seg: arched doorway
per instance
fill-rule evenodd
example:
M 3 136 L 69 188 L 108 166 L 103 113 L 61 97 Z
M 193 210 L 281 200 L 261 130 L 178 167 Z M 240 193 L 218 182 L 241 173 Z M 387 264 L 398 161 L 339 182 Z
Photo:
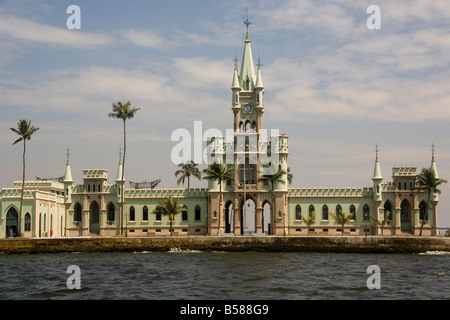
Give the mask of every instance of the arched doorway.
M 270 235 L 272 232 L 271 228 L 273 224 L 272 221 L 271 206 L 269 202 L 267 200 L 263 205 L 262 224 L 262 232 L 268 235 Z
M 95 201 L 93 201 L 90 206 L 90 220 L 89 229 L 91 233 L 95 233 L 99 234 L 100 229 L 99 216 L 99 206 L 97 202 Z
M 234 230 L 233 226 L 234 214 L 233 203 L 230 201 L 228 201 L 225 206 L 225 233 L 232 233 Z
M 255 216 L 256 208 L 254 200 L 248 197 L 244 204 L 244 201 L 241 202 L 241 208 L 240 213 L 241 219 L 241 235 L 247 235 L 255 233 L 256 227 L 256 223 Z
M 411 206 L 408 200 L 404 199 L 401 204 L 400 221 L 401 219 L 401 231 L 404 232 L 411 233 Z
M 6 230 L 5 228 L 6 233 L 6 237 L 16 237 L 18 232 L 18 214 L 17 210 L 13 207 L 12 207 L 7 211 L 6 220 Z

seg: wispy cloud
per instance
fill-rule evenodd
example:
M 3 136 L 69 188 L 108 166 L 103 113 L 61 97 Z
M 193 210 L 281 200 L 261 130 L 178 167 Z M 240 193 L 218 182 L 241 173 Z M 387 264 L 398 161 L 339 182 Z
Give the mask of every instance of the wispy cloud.
M 8 15 L 0 13 L 0 37 L 5 40 L 14 41 L 22 41 L 48 45 L 56 47 L 60 46 L 88 50 L 110 44 L 114 42 L 114 38 L 103 34 L 98 34 L 86 32 L 79 32 L 72 30 L 52 26 L 36 22 L 11 15 Z

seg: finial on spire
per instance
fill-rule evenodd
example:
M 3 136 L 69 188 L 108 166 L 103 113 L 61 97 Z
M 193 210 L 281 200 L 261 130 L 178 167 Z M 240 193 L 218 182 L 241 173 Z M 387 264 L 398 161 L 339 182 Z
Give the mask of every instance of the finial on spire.
M 122 164 L 122 152 L 120 147 L 119 150 L 119 164 Z
M 378 160 L 379 149 L 378 142 L 376 145 L 376 151 L 375 149 L 376 153 L 376 160 L 378 163 L 379 158 Z
M 66 157 L 67 155 L 67 164 L 69 164 L 69 159 L 70 153 L 69 152 L 69 148 L 67 148 Z
M 235 68 L 235 70 L 238 70 L 238 61 L 239 61 L 235 53 L 235 58 L 233 60 Z
M 258 60 L 257 65 L 258 69 L 261 69 L 262 63 L 261 65 L 261 60 L 258 52 Z
M 247 33 L 248 31 L 249 25 L 252 23 L 249 21 L 248 12 L 248 8 L 246 8 L 246 19 L 244 21 L 244 25 L 245 25 L 247 29 Z
M 432 161 L 435 161 L 435 145 L 433 141 L 431 152 L 432 150 Z
M 252 23 L 249 21 L 248 12 L 248 8 L 246 8 L 246 17 L 244 21 L 244 25 L 246 26 L 247 30 L 246 37 L 246 41 L 249 41 L 249 32 L 248 34 L 249 25 Z

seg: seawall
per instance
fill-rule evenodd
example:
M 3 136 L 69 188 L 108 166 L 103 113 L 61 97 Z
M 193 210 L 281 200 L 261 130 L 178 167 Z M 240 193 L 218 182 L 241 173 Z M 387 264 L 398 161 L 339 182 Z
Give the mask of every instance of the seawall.
M 287 236 L 283 237 L 271 236 L 241 236 L 237 237 L 197 236 L 167 236 L 163 237 L 109 237 L 87 238 L 52 238 L 30 239 L 0 239 L 0 254 L 22 254 L 45 253 L 78 252 L 124 252 L 147 251 L 168 251 L 172 249 L 211 251 L 250 251 L 283 252 L 293 251 L 302 252 L 343 252 L 366 253 L 417 253 L 429 251 L 450 251 L 450 237 L 437 237 L 391 236 L 387 237 L 379 236 Z

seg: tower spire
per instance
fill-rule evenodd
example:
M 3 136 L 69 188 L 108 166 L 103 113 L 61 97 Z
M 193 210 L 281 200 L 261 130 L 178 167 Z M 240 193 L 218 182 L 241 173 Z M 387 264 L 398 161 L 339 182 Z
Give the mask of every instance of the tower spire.
M 119 149 L 119 164 L 117 173 L 116 182 L 122 181 L 122 172 L 123 168 L 122 163 L 122 152 L 120 147 Z M 125 181 L 125 176 L 124 179 L 123 181 Z
M 66 156 L 67 156 L 66 168 L 64 177 L 63 181 L 66 183 L 69 183 L 73 182 L 69 160 L 70 153 L 69 152 L 69 148 L 67 148 Z
M 241 87 L 246 91 L 252 91 L 256 81 L 256 76 L 254 64 L 253 60 L 248 31 L 249 26 L 251 23 L 248 17 L 248 9 L 247 9 L 246 17 L 244 21 L 244 25 L 246 26 L 247 30 L 242 61 L 241 66 L 239 77 L 241 83 Z
M 438 177 L 439 179 L 436 165 L 435 156 L 435 145 L 433 142 L 432 146 L 432 150 L 431 148 L 432 154 L 432 158 L 431 169 L 434 174 L 437 179 Z
M 377 143 L 376 146 L 376 158 L 375 163 L 374 172 L 372 180 L 382 180 L 381 169 L 380 170 L 379 157 L 379 148 Z

